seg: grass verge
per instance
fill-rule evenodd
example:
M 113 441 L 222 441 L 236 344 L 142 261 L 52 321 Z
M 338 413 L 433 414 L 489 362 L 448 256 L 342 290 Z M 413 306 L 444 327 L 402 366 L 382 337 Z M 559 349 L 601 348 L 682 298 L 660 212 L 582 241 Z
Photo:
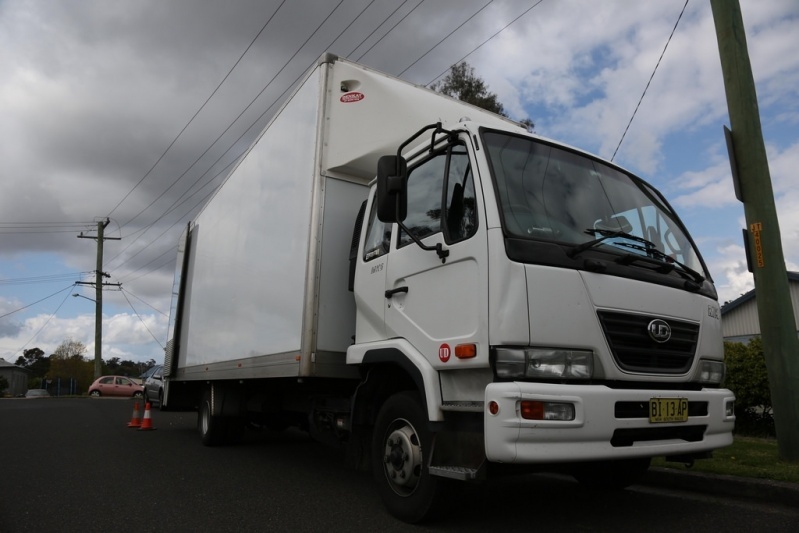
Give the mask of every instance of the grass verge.
M 799 483 L 799 463 L 784 462 L 779 459 L 777 441 L 773 439 L 768 439 L 749 437 L 735 437 L 734 442 L 731 446 L 714 451 L 712 459 L 704 460 L 697 460 L 692 468 L 686 468 L 683 464 L 666 462 L 661 458 L 653 460 L 652 465 L 658 467 L 672 468 L 680 470 L 773 480 L 787 482 Z

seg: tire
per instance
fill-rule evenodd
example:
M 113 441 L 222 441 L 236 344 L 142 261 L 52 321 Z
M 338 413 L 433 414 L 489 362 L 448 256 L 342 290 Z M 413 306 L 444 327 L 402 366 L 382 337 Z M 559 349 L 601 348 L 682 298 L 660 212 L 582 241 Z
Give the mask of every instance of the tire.
M 442 479 L 430 475 L 427 468 L 427 453 L 431 451 L 432 435 L 428 428 L 428 416 L 419 397 L 415 392 L 401 392 L 388 398 L 379 411 L 374 429 L 372 445 L 372 470 L 382 500 L 391 514 L 407 523 L 416 523 L 429 518 L 441 510 L 442 492 Z
M 142 399 L 144 396 L 145 395 L 141 392 L 136 392 L 133 394 L 133 398 L 140 399 Z
M 94 391 L 90 391 L 89 396 L 97 398 L 97 397 L 101 397 L 101 394 L 99 390 L 92 390 Z
M 594 462 L 581 465 L 573 474 L 576 480 L 588 488 L 598 490 L 622 490 L 638 482 L 648 470 L 650 463 L 650 458 L 643 459 L 630 459 L 626 460 Z
M 209 391 L 204 392 L 198 415 L 198 427 L 203 445 L 208 446 L 218 446 L 224 444 L 227 431 L 227 421 L 224 417 L 211 415 L 211 396 Z

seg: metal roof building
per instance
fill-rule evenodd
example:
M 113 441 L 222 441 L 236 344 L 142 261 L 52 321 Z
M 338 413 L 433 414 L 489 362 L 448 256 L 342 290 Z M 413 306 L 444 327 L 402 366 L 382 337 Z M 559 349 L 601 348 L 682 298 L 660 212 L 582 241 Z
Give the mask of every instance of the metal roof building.
M 28 389 L 28 370 L 8 362 L 1 358 L 0 359 L 0 375 L 3 376 L 8 380 L 9 386 L 5 393 L 5 394 L 16 397 L 16 396 L 23 395 Z
M 760 335 L 760 327 L 756 303 L 756 291 L 753 289 L 735 300 L 721 307 L 723 337 L 725 341 L 742 342 L 747 342 L 753 337 Z M 795 327 L 799 333 L 799 272 L 788 272 L 789 289 L 796 322 Z

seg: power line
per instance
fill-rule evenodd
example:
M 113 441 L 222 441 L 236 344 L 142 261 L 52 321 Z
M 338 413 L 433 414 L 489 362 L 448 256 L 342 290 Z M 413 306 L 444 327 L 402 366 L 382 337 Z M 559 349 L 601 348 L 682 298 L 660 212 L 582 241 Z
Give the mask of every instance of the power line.
M 134 220 L 148 209 L 158 200 L 162 197 L 184 177 L 202 158 L 223 137 L 245 112 L 249 109 L 291 62 L 294 58 L 317 33 L 320 29 L 340 6 L 344 0 L 340 0 L 338 3 L 322 22 L 306 40 L 264 87 L 219 136 L 215 140 L 192 164 L 188 169 L 163 192 L 132 218 L 122 225 L 122 228 Z
M 390 18 L 406 4 L 410 0 L 404 0 L 401 4 L 390 13 L 380 24 L 376 26 L 374 30 L 349 52 L 345 57 L 349 57 L 359 48 L 370 38 L 377 32 L 379 28 L 383 26 Z M 423 0 L 420 0 L 420 4 Z
M 15 310 L 2 315 L 0 315 L 0 319 L 4 318 L 11 315 L 28 308 L 50 298 L 62 292 L 75 286 L 75 284 L 71 284 L 71 285 L 45 297 Z
M 242 112 L 234 119 L 226 129 L 211 145 L 203 154 L 204 156 L 244 114 L 276 79 L 307 44 L 318 32 L 341 4 L 340 2 L 330 13 L 327 17 L 295 52 L 283 66 Z M 229 152 L 255 125 L 259 123 L 264 116 L 277 104 L 296 82 L 300 80 L 305 73 L 304 71 L 298 78 L 284 90 L 282 94 L 275 99 L 270 105 L 250 126 L 214 163 L 209 166 L 208 170 L 193 183 L 181 197 L 185 197 L 192 188 Z M 184 203 L 190 198 L 195 195 L 203 188 L 212 183 L 224 170 L 218 173 L 199 189 L 186 198 L 177 200 L 160 216 L 152 223 L 148 225 L 138 232 L 144 231 L 145 232 L 152 228 L 155 223 Z M 399 21 L 379 40 L 368 50 L 357 59 L 359 59 L 369 52 L 373 47 L 379 43 L 417 8 L 422 4 L 424 0 L 422 0 Z M 366 10 L 374 3 L 370 2 L 353 20 L 336 38 L 332 40 L 329 46 L 336 42 L 357 19 L 361 17 Z M 228 167 L 240 161 L 241 154 L 246 154 L 250 147 L 248 147 L 229 163 Z M 163 236 L 181 220 L 179 219 L 157 237 L 150 244 L 152 244 Z M 400 8 L 397 8 L 385 18 L 378 28 L 384 25 L 386 21 L 390 19 Z M 189 168 L 189 169 L 180 176 L 179 180 L 192 168 L 196 165 L 203 156 L 201 155 Z M 148 248 L 149 245 L 140 250 L 130 258 L 125 259 L 128 261 Z M 135 243 L 132 243 L 110 261 L 116 260 L 122 253 Z M 139 268 L 140 270 L 158 259 L 156 259 Z M 354 50 L 355 50 L 363 44 L 369 37 L 360 43 Z M 187 213 L 192 211 L 199 204 L 195 204 Z M 206 198 L 213 195 L 218 188 L 209 194 Z M 160 199 L 166 192 L 166 191 L 155 200 Z M 159 268 L 168 263 L 164 262 Z M 131 279 L 138 279 L 140 276 Z M 370 35 L 374 35 L 374 30 Z M 162 254 L 158 257 L 161 257 L 165 254 Z
M 84 276 L 91 274 L 93 272 L 76 272 L 72 273 L 56 274 L 17 278 L 0 279 L 0 285 L 21 285 L 67 281 L 78 278 L 78 280 L 82 280 Z
M 210 165 L 207 171 L 191 184 L 185 193 L 168 208 L 166 212 L 159 217 L 145 228 L 138 232 L 147 231 L 159 220 L 175 209 L 206 186 L 213 182 L 225 169 L 238 162 L 239 157 L 248 151 L 249 147 L 243 150 L 224 168 L 201 187 L 187 198 L 181 201 L 181 200 L 221 159 L 264 117 L 302 77 L 305 73 L 304 71 L 275 99 L 274 99 L 267 109 L 230 145 L 226 151 L 221 154 L 219 158 Z M 340 2 L 328 15 L 325 19 L 283 66 L 242 112 L 237 116 L 200 157 L 196 159 L 192 165 L 169 188 L 173 186 L 195 166 L 200 160 L 224 135 L 256 101 L 275 80 L 312 38 L 317 34 L 319 30 L 343 2 Z M 328 48 L 338 40 L 364 13 L 374 2 L 373 0 L 340 32 L 329 44 Z M 151 244 L 157 240 L 176 224 L 180 221 L 180 219 L 174 223 L 168 229 L 153 240 Z M 121 252 L 111 259 L 112 262 L 135 243 L 132 243 Z M 153 201 L 150 205 L 162 197 L 169 189 Z M 146 247 L 134 254 L 134 257 L 146 249 Z M 192 211 L 199 204 L 195 204 L 187 213 Z M 212 191 L 206 198 L 212 195 L 216 191 Z
M 130 301 L 127 296 L 124 290 L 122 293 L 124 297 L 133 311 L 144 327 L 151 336 L 160 347 L 164 350 L 164 347 L 156 337 L 155 337 L 139 314 Z
M 539 0 L 495 33 L 481 43 L 467 54 L 453 64 L 456 65 L 463 61 L 472 54 L 505 30 L 534 8 L 541 4 L 544 0 Z M 430 86 L 437 80 L 444 75 L 450 70 L 451 66 L 445 70 L 426 84 L 426 86 Z
M 129 291 L 128 290 L 123 288 L 122 292 L 126 293 L 131 296 L 135 298 L 149 307 L 155 311 L 168 318 L 169 316 L 168 314 L 160 310 L 155 307 Z
M 18 350 L 14 353 L 12 357 L 16 356 L 17 354 L 25 349 L 25 347 L 35 340 L 52 319 L 58 312 L 63 305 L 66 300 L 69 296 L 70 292 L 68 292 L 63 299 L 56 309 L 48 318 L 45 322 L 28 342 L 27 342 Z M 75 285 L 72 285 L 61 290 L 48 297 L 48 298 L 66 290 L 70 289 Z
M 664 55 L 682 17 L 688 4 L 689 0 L 686 0 L 684 5 L 673 28 L 671 33 L 668 38 L 663 50 L 648 81 L 632 115 L 610 160 L 612 163 L 635 117 L 643 99 L 659 66 Z
M 107 216 L 110 217 L 120 206 L 152 172 L 190 125 L 218 91 L 228 78 L 233 71 L 266 28 L 283 5 L 286 0 L 283 0 L 278 7 L 269 18 L 245 50 L 240 56 L 211 94 L 200 107 L 191 118 L 148 171 L 109 213 Z
M 402 71 L 398 75 L 399 78 L 406 72 L 420 61 L 446 40 L 457 31 L 490 5 L 494 0 L 489 0 L 487 3 L 462 23 L 454 29 L 431 48 Z
M 385 34 L 368 49 L 355 60 L 359 61 L 372 50 L 375 46 L 381 42 L 400 24 L 418 8 L 426 0 L 422 0 L 387 31 Z

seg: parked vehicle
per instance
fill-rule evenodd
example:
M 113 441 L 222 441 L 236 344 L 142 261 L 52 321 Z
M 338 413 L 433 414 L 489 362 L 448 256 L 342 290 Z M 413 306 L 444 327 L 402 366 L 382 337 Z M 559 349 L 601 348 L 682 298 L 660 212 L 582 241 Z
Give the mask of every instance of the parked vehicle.
M 25 394 L 25 398 L 46 398 L 51 396 L 46 389 L 29 389 Z
M 583 483 L 619 489 L 636 481 L 656 455 L 688 463 L 732 442 L 734 394 L 720 386 L 725 371 L 717 295 L 705 263 L 687 230 L 661 193 L 624 169 L 579 150 L 533 134 L 509 120 L 333 56 L 322 57 L 180 239 L 163 377 L 163 408 L 197 408 L 201 441 L 208 446 L 237 441 L 247 421 L 276 429 L 294 423 L 322 442 L 345 445 L 357 465 L 370 464 L 385 504 L 395 516 L 413 523 L 438 510 L 441 496 L 455 488 L 446 481 L 479 481 L 502 469 L 570 471 Z
M 149 402 L 157 402 L 160 406 L 163 394 L 163 379 L 162 375 L 163 369 L 163 365 L 156 365 L 150 369 L 149 369 L 143 383 L 144 393 L 145 400 Z
M 94 381 L 89 388 L 88 394 L 92 397 L 109 396 L 118 396 L 140 398 L 143 396 L 143 387 L 127 377 L 121 376 L 101 376 Z

